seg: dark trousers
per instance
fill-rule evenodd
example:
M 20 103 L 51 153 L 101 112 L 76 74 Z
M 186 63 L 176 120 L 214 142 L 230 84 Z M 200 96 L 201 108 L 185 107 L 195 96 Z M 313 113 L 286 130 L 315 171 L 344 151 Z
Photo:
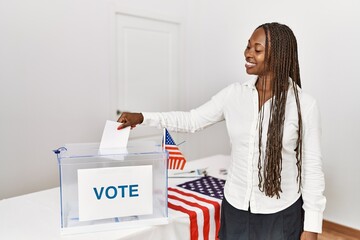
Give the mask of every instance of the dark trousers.
M 303 229 L 303 225 L 304 213 L 302 207 L 303 202 L 301 196 L 293 205 L 279 212 L 271 214 L 255 214 L 251 213 L 250 209 L 247 211 L 240 210 L 235 208 L 227 202 L 225 198 L 223 199 L 221 209 L 221 224 L 219 234 L 220 240 L 299 240 Z

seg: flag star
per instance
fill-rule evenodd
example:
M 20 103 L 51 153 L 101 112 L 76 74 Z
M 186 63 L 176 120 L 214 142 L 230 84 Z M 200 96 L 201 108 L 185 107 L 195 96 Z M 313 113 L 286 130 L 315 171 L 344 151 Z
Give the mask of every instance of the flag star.
M 202 178 L 187 182 L 187 183 L 179 185 L 177 186 L 182 186 L 186 189 L 202 194 L 212 197 L 220 199 L 223 199 L 223 187 L 225 180 L 215 178 L 210 176 L 205 176 L 207 177 L 202 177 Z

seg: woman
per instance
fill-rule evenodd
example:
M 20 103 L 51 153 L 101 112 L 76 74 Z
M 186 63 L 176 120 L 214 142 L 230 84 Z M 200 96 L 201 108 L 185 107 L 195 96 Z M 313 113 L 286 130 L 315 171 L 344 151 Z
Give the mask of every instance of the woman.
M 225 119 L 232 147 L 231 162 L 224 191 L 221 213 L 220 239 L 252 239 L 256 240 L 269 239 L 293 239 L 310 240 L 317 239 L 317 234 L 322 232 L 322 221 L 326 200 L 323 195 L 324 187 L 324 176 L 322 171 L 320 141 L 320 121 L 316 100 L 301 91 L 301 86 L 296 39 L 291 29 L 285 25 L 277 23 L 267 23 L 258 27 L 253 33 L 244 52 L 246 62 L 245 67 L 248 74 L 257 76 L 254 80 L 243 84 L 235 83 L 227 87 L 214 96 L 210 101 L 199 107 L 188 112 L 148 113 L 123 113 L 118 120 L 121 124 L 119 129 L 129 126 L 134 127 L 140 123 L 152 126 L 163 127 L 176 131 L 195 132 Z

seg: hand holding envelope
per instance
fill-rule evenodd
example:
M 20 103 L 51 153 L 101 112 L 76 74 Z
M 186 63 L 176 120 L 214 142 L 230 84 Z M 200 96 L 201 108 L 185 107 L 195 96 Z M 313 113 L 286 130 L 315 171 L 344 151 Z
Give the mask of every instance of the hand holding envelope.
M 125 128 L 129 126 L 132 128 L 130 129 L 137 127 L 135 126 L 142 123 L 144 119 L 142 113 L 137 113 L 123 112 L 117 121 L 122 124 L 116 128 L 119 130 Z

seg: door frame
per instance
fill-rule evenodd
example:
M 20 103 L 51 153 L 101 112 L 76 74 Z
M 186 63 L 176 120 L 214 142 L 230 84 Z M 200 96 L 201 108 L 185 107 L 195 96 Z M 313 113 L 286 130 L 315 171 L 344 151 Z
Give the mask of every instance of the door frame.
M 169 16 L 159 13 L 148 10 L 131 8 L 120 4 L 112 4 L 109 11 L 109 45 L 108 49 L 110 58 L 110 64 L 109 99 L 109 105 L 108 118 L 111 120 L 116 121 L 118 117 L 116 113 L 118 106 L 118 100 L 117 91 L 118 87 L 117 74 L 117 52 L 116 45 L 117 47 L 116 36 L 117 32 L 116 23 L 116 15 L 119 14 L 144 18 L 177 24 L 179 27 L 179 62 L 178 60 L 179 68 L 179 73 L 177 86 L 178 92 L 177 103 L 176 104 L 179 109 L 172 109 L 173 111 L 183 109 L 187 106 L 186 90 L 187 86 L 186 86 L 184 65 L 184 46 L 185 40 L 184 35 L 185 30 L 184 23 L 185 21 L 179 17 Z

